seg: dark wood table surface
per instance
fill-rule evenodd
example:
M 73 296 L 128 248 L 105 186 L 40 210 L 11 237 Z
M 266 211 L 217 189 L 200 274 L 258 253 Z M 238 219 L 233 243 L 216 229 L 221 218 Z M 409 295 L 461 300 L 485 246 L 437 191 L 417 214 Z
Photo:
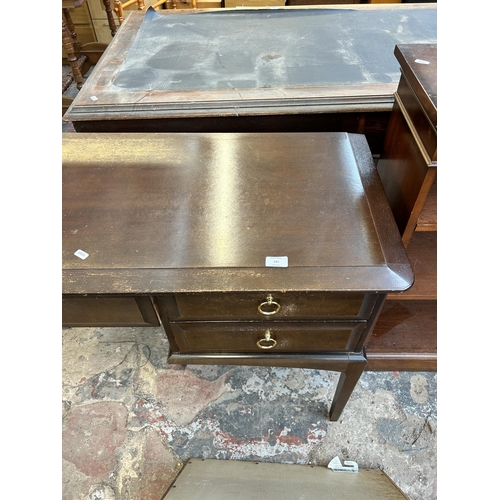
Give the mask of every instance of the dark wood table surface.
M 410 275 L 398 233 L 375 172 L 370 171 L 371 159 L 361 158 L 370 166 L 360 173 L 352 151 L 351 140 L 364 141 L 362 136 L 324 133 L 295 134 L 63 134 L 63 259 L 66 293 L 81 292 L 84 285 L 86 293 L 122 292 L 124 287 L 132 293 L 222 291 L 277 289 L 354 291 L 387 291 L 407 288 Z M 288 256 L 288 269 L 265 268 L 265 257 Z M 91 255 L 83 261 L 72 254 L 80 248 Z

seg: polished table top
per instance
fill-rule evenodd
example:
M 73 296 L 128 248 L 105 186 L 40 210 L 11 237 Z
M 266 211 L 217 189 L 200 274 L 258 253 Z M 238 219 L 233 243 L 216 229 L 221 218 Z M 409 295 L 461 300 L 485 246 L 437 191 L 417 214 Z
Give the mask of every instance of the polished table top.
M 97 119 L 112 120 L 135 118 L 149 118 L 304 112 L 324 112 L 340 106 L 341 110 L 390 110 L 400 74 L 398 64 L 393 55 L 394 45 L 404 43 L 435 43 L 437 36 L 437 11 L 435 4 L 371 4 L 365 5 L 284 8 L 280 9 L 222 9 L 206 11 L 157 11 L 132 12 L 120 29 L 75 100 L 64 119 L 72 121 Z
M 412 284 L 413 276 L 364 136 L 344 133 L 258 134 L 110 134 L 63 134 L 63 269 L 64 293 L 152 293 L 188 291 L 291 290 L 393 291 L 406 289 Z M 280 268 L 269 266 L 266 257 L 288 257 L 288 266 Z M 83 260 L 74 253 L 81 249 L 89 256 Z

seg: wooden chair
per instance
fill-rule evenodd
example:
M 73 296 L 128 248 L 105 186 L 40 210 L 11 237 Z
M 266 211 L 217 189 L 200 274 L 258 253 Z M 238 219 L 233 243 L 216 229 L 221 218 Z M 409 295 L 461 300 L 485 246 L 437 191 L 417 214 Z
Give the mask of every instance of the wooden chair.
M 106 48 L 107 44 L 96 42 L 90 42 L 82 45 L 79 40 L 71 15 L 71 9 L 78 8 L 84 4 L 87 0 L 62 0 L 62 43 L 66 53 L 66 57 L 71 68 L 71 73 L 66 76 L 62 82 L 62 94 L 64 94 L 74 80 L 78 90 L 83 86 L 85 74 L 91 66 L 96 64 Z M 117 29 L 110 3 L 112 0 L 103 0 L 112 37 L 116 34 Z M 63 97 L 63 116 L 73 99 Z
M 113 9 L 117 16 L 120 26 L 124 20 L 124 8 L 137 3 L 138 10 L 144 10 L 145 8 L 143 0 L 129 0 L 124 3 L 119 0 L 115 0 Z

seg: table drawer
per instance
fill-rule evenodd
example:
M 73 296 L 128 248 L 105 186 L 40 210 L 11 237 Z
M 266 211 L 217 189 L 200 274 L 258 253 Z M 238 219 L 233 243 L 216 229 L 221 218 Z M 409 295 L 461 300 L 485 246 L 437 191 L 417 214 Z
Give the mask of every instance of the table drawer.
M 270 322 L 234 323 L 221 323 L 217 322 L 203 323 L 172 323 L 170 326 L 181 353 L 225 353 L 229 352 L 248 353 L 293 353 L 347 351 L 353 350 L 366 326 L 365 322 L 274 323 Z
M 239 293 L 205 293 L 201 294 L 193 293 L 177 294 L 166 297 L 166 304 L 171 321 L 198 320 L 226 320 L 230 321 L 253 320 L 261 320 L 320 319 L 367 319 L 371 313 L 377 294 L 351 293 L 307 292 L 251 292 Z
M 128 296 L 64 295 L 62 301 L 62 316 L 63 326 L 84 327 L 141 326 L 160 326 L 151 298 L 147 296 Z

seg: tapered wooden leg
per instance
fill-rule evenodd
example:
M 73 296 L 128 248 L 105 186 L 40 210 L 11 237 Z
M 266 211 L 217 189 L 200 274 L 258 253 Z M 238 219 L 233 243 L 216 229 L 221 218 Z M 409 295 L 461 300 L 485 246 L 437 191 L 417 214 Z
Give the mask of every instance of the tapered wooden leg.
M 367 363 L 366 357 L 362 354 L 352 354 L 345 372 L 342 372 L 335 393 L 329 415 L 331 421 L 336 421 L 338 420 L 358 381 Z

